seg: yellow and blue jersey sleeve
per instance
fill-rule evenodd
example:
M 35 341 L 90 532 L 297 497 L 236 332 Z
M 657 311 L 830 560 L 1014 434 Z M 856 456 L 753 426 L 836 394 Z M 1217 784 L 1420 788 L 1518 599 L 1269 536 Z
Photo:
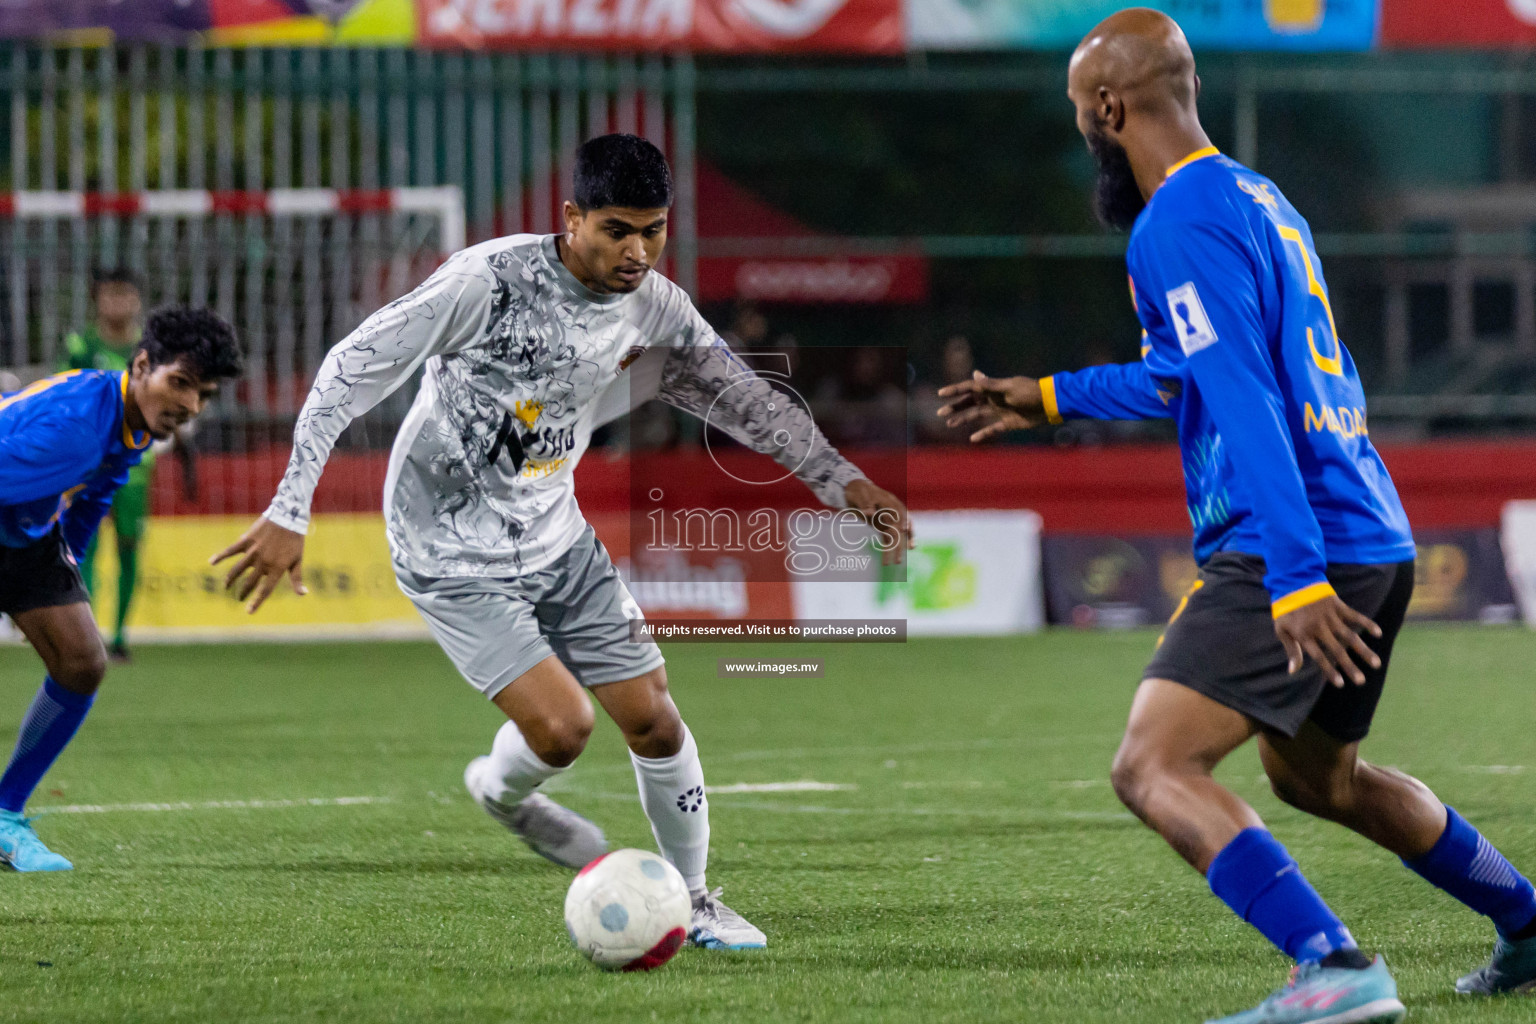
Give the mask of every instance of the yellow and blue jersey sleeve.
M 1159 386 L 1144 362 L 1094 366 L 1072 373 L 1057 374 L 1041 381 L 1048 419 L 1053 423 L 1075 417 L 1083 418 L 1132 420 L 1166 418 L 1170 415 L 1167 391 Z

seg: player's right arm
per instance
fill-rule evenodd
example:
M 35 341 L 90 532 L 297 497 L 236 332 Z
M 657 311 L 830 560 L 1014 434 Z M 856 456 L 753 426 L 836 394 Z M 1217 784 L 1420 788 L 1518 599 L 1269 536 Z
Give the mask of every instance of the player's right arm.
M 287 471 L 269 508 L 239 539 L 209 560 L 211 565 L 239 555 L 224 582 L 253 614 L 286 575 L 295 594 L 307 593 L 302 580 L 302 560 L 313 495 L 331 450 L 343 430 L 408 380 L 428 357 L 459 350 L 481 335 L 489 319 L 495 281 L 483 258 L 460 254 L 450 259 L 414 291 L 377 311 L 331 350 L 322 365 L 295 425 L 293 448 Z
M 1156 383 L 1143 362 L 1088 367 L 1073 373 L 1060 373 L 1037 380 L 1029 377 L 989 378 L 977 371 L 971 380 L 958 382 L 939 389 L 938 395 L 952 400 L 938 411 L 948 427 L 974 427 L 970 440 L 978 443 L 1010 430 L 1036 426 L 1043 422 L 1060 423 L 1065 418 L 1128 420 L 1163 418 L 1170 415 Z

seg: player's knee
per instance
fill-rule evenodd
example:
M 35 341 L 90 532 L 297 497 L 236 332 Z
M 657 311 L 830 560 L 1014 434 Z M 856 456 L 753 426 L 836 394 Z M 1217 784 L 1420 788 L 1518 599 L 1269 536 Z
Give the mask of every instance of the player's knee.
M 1283 803 L 1297 809 L 1306 810 L 1311 801 L 1307 788 L 1294 776 L 1284 773 L 1271 773 L 1269 777 L 1270 788 L 1274 796 Z
M 582 702 L 568 710 L 543 716 L 537 722 L 519 723 L 531 750 L 546 763 L 558 767 L 568 766 L 582 753 L 594 726 L 594 718 L 590 705 Z
M 1291 772 L 1280 771 L 1269 774 L 1271 790 L 1280 801 L 1303 812 L 1322 817 L 1337 817 L 1348 813 L 1353 804 L 1353 788 L 1348 777 L 1331 775 L 1321 778 L 1306 778 Z
M 99 644 L 93 646 L 86 644 L 76 650 L 60 651 L 51 669 L 51 675 L 60 686 L 75 693 L 92 694 L 96 692 L 104 678 L 107 666 L 105 653 Z
M 1154 743 L 1125 740 L 1117 753 L 1110 772 L 1111 784 L 1117 796 L 1125 806 L 1140 817 L 1145 818 L 1147 809 L 1161 787 L 1177 783 L 1180 776 L 1205 770 L 1199 762 L 1192 760 L 1178 751 L 1169 751 Z
M 684 726 L 674 704 L 668 698 L 655 703 L 646 717 L 628 724 L 626 731 L 626 743 L 637 756 L 650 759 L 669 757 L 677 753 L 683 745 Z
M 1148 791 L 1157 773 L 1153 761 L 1145 751 L 1134 745 L 1127 744 L 1121 746 L 1115 757 L 1110 774 L 1110 781 L 1116 795 L 1126 807 L 1139 814 L 1139 809 L 1145 804 Z

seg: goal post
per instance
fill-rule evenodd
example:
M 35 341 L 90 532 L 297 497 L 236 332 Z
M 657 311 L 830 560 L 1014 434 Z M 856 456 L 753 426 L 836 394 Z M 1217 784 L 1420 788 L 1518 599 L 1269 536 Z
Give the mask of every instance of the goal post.
M 420 281 L 422 270 L 467 244 L 464 197 L 457 185 L 379 189 L 284 188 L 261 191 L 182 189 L 117 193 L 70 191 L 20 191 L 0 194 L 0 361 L 9 366 L 55 363 L 64 334 L 87 322 L 92 272 L 106 267 L 128 267 L 139 277 L 147 305 L 177 302 L 212 305 L 241 328 L 255 357 L 262 357 L 267 333 L 283 333 L 289 323 L 300 322 L 313 342 L 317 326 L 327 333 L 349 328 L 370 312 Z

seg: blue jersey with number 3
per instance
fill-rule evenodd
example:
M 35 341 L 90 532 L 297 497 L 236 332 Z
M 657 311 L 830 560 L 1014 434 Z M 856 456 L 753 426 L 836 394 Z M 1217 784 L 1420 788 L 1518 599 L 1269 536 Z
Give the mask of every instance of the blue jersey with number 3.
M 1127 257 L 1137 314 L 1146 332 L 1141 363 L 1092 368 L 1047 379 L 1047 411 L 1056 416 L 1107 418 L 1173 417 L 1177 422 L 1197 561 L 1223 549 L 1257 555 L 1267 562 L 1266 582 L 1278 615 L 1331 593 L 1324 574 L 1328 563 L 1379 564 L 1407 560 L 1415 555 L 1410 526 L 1388 472 L 1369 438 L 1363 389 L 1351 356 L 1340 341 L 1308 225 L 1271 182 L 1210 148 L 1176 164 L 1134 225 Z

